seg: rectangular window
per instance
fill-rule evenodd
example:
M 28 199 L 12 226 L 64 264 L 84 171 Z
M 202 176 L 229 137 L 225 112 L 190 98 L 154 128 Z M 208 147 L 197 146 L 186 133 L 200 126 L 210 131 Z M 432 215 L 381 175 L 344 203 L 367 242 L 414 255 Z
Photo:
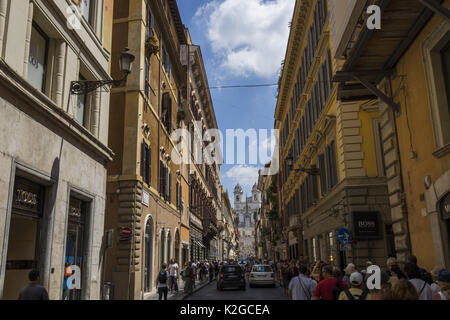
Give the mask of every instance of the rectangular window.
M 30 49 L 28 63 L 27 79 L 34 87 L 43 92 L 45 91 L 45 79 L 47 64 L 47 58 L 49 38 L 46 35 L 39 27 L 36 23 L 33 22 L 31 32 Z
M 169 80 L 170 80 L 171 72 L 171 64 L 169 56 L 167 51 L 165 45 L 162 45 L 162 54 L 163 52 L 162 61 L 163 67 L 165 71 L 167 74 Z
M 93 23 L 93 15 L 94 9 L 93 11 L 94 6 L 92 5 L 96 2 L 93 0 L 81 0 L 80 3 L 80 10 L 82 15 L 91 26 Z
M 153 36 L 153 29 L 152 31 L 153 26 L 152 11 L 151 13 L 150 2 L 152 0 L 148 0 L 146 4 L 146 36 L 147 40 L 148 38 Z
M 450 42 L 448 42 L 446 46 L 441 50 L 441 56 L 442 64 L 443 68 L 442 68 L 444 76 L 444 84 L 446 89 L 447 101 L 448 102 L 447 107 L 447 111 L 449 116 L 450 114 Z
M 150 58 L 151 57 L 147 56 L 145 58 L 145 95 L 147 99 L 149 99 L 150 87 Z
M 144 142 L 142 142 L 141 151 L 141 175 L 143 179 L 143 181 L 149 185 L 151 184 L 151 148 Z
M 77 106 L 76 115 L 76 119 L 78 123 L 84 126 L 86 125 L 86 113 L 88 96 L 87 92 L 82 95 L 78 95 Z M 86 80 L 80 73 L 79 77 L 80 81 L 86 81 Z
M 319 167 L 320 177 L 321 195 L 324 196 L 325 196 L 327 192 L 327 185 L 326 172 L 325 157 L 323 153 L 319 155 Z

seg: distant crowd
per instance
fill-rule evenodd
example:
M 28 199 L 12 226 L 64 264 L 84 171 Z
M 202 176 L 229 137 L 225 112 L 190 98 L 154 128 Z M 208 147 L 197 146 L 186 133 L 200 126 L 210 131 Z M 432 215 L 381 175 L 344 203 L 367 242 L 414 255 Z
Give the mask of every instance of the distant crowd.
M 379 289 L 369 289 L 366 282 L 372 273 L 366 269 L 374 264 L 367 260 L 365 269 L 359 270 L 351 263 L 342 271 L 335 265 L 319 261 L 309 265 L 304 259 L 278 262 L 272 265 L 279 275 L 280 283 L 284 288 L 287 295 L 293 300 L 450 300 L 450 271 L 441 267 L 434 268 L 431 273 L 418 266 L 416 256 L 410 256 L 405 263 L 400 263 L 394 258 L 387 259 L 386 266 L 381 266 L 380 285 Z

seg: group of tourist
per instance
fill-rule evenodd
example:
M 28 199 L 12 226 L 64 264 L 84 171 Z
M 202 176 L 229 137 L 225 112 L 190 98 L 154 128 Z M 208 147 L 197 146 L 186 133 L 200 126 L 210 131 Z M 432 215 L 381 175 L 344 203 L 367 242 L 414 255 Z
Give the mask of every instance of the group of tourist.
M 431 273 L 418 266 L 416 256 L 410 256 L 405 263 L 400 263 L 394 258 L 388 258 L 385 268 L 380 270 L 379 279 L 374 279 L 377 275 L 371 271 L 376 269 L 371 261 L 367 261 L 364 269 L 358 270 L 355 265 L 351 263 L 342 271 L 332 264 L 321 261 L 310 264 L 298 261 L 281 261 L 276 264 L 279 274 L 280 283 L 292 300 L 450 300 L 450 271 L 441 267 L 434 268 Z

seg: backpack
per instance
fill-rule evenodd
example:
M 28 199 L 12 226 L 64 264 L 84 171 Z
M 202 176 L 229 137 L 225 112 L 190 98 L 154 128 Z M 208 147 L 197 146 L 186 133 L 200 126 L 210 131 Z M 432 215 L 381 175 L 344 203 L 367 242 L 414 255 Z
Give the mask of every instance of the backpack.
M 370 291 L 366 288 L 364 288 L 362 293 L 358 300 L 365 300 L 369 292 Z M 345 293 L 349 300 L 355 300 L 354 296 L 352 295 L 348 289 L 343 289 L 344 293 Z
M 333 290 L 333 294 L 334 300 L 338 300 L 341 292 L 345 290 L 344 289 L 343 287 L 340 279 L 337 279 L 337 281 L 336 285 Z
M 167 281 L 167 272 L 165 271 L 160 271 L 158 275 L 158 282 L 161 284 L 165 284 Z
M 425 270 L 424 269 L 420 269 L 420 271 L 421 279 L 427 283 L 427 284 L 431 285 L 433 283 L 433 279 L 431 274 Z

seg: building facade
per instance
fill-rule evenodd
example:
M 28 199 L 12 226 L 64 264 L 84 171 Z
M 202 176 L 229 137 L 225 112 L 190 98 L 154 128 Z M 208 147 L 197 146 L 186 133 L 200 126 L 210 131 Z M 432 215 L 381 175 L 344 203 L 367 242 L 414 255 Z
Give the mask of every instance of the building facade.
M 215 159 L 215 155 L 209 154 L 211 161 L 205 158 L 206 148 L 211 141 L 211 137 L 207 134 L 208 130 L 218 129 L 201 50 L 199 46 L 193 45 L 190 41 L 185 51 L 189 53 L 189 58 L 186 62 L 189 73 L 189 108 L 185 122 L 189 135 L 189 186 L 190 246 L 191 261 L 217 260 L 220 258 L 219 251 L 220 244 L 219 237 L 219 229 L 223 228 L 221 217 L 222 207 L 220 177 L 220 166 Z
M 261 206 L 261 200 L 260 195 L 255 182 L 255 184 L 252 188 L 252 194 L 250 197 L 244 196 L 242 188 L 238 183 L 234 190 L 234 208 L 239 220 L 238 228 L 240 247 L 240 258 L 245 258 L 256 257 L 255 247 L 256 249 L 255 232 L 256 232 L 255 228 L 256 224 L 255 221 L 257 213 Z
M 337 67 L 331 35 L 333 11 L 329 0 L 308 1 L 300 0 L 296 2 L 283 71 L 280 80 L 279 94 L 275 114 L 276 128 L 280 130 L 280 173 L 278 178 L 280 215 L 282 222 L 279 256 L 285 259 L 297 259 L 304 254 L 310 261 L 323 260 L 344 268 L 347 263 L 352 262 L 360 268 L 368 259 L 383 266 L 387 257 L 395 253 L 390 207 L 384 162 L 380 144 L 381 139 L 379 125 L 381 113 L 368 99 L 357 102 L 345 99 L 338 99 L 338 85 L 333 82 Z M 339 243 L 337 235 L 340 229 L 346 229 L 351 233 L 353 241 L 345 245 Z
M 0 205 L 0 299 L 17 299 L 19 292 L 28 282 L 28 272 L 32 269 L 39 269 L 42 285 L 48 290 L 50 299 L 100 299 L 103 246 L 103 232 L 106 192 L 106 165 L 114 156 L 108 146 L 109 87 L 105 86 L 88 93 L 75 94 L 71 89 L 71 82 L 81 80 L 110 80 L 108 63 L 118 64 L 118 60 L 110 59 L 111 27 L 103 23 L 110 22 L 113 1 L 56 1 L 0 0 L 0 135 Z M 64 277 L 66 267 L 73 272 L 72 277 Z
M 341 100 L 350 100 L 358 104 L 367 99 L 360 96 L 369 96 L 372 106 L 380 112 L 380 142 L 386 174 L 396 256 L 402 261 L 410 254 L 417 256 L 420 265 L 430 270 L 436 266 L 448 268 L 450 263 L 449 232 L 449 193 L 450 189 L 449 120 L 450 83 L 449 78 L 450 53 L 449 48 L 450 25 L 448 16 L 450 1 L 441 1 L 432 6 L 426 6 L 420 1 L 409 1 L 407 7 L 401 7 L 401 1 L 394 0 L 381 7 L 382 26 L 380 30 L 372 31 L 367 28 L 358 31 L 357 20 L 366 22 L 368 18 L 364 7 L 351 1 L 333 1 L 335 54 L 338 64 L 339 96 Z M 396 38 L 390 38 L 390 30 L 396 30 Z M 380 41 L 389 37 L 389 41 Z
M 114 291 L 113 298 L 135 300 L 144 299 L 155 290 L 156 276 L 163 263 L 167 263 L 173 258 L 179 263 L 186 260 L 188 255 L 188 228 L 187 205 L 189 201 L 187 189 L 188 171 L 184 163 L 176 160 L 181 158 L 182 148 L 171 135 L 175 130 L 184 126 L 182 112 L 185 108 L 187 76 L 180 59 L 180 47 L 186 44 L 186 33 L 180 17 L 176 1 L 119 1 L 115 2 L 112 53 L 114 59 L 126 45 L 136 56 L 135 64 L 126 84 L 113 89 L 111 105 L 109 145 L 116 155 L 108 167 L 107 194 L 107 213 L 104 230 L 113 234 L 113 246 L 107 250 L 104 280 L 111 283 Z M 119 71 L 113 64 L 112 74 L 117 75 Z

